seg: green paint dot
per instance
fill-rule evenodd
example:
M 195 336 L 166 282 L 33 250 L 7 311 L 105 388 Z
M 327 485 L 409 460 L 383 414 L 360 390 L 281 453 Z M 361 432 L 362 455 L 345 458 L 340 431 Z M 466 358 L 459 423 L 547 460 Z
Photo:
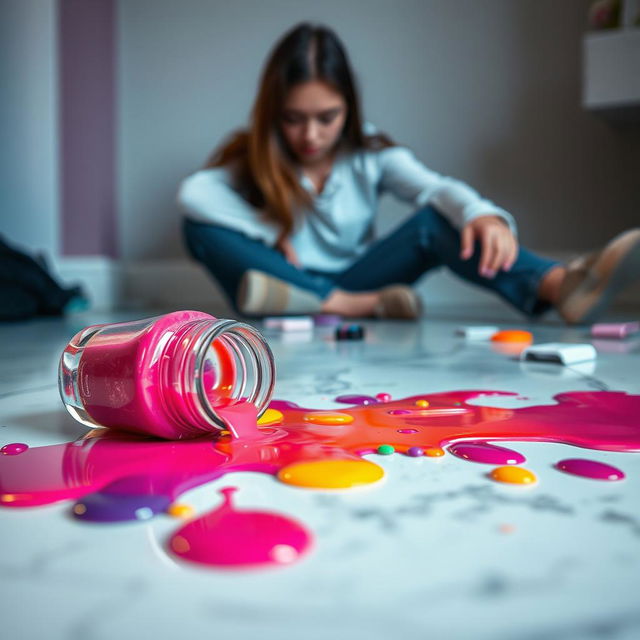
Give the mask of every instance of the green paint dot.
M 391 445 L 387 444 L 381 444 L 377 449 L 377 453 L 383 455 L 389 455 L 394 453 L 395 452 L 395 448 Z

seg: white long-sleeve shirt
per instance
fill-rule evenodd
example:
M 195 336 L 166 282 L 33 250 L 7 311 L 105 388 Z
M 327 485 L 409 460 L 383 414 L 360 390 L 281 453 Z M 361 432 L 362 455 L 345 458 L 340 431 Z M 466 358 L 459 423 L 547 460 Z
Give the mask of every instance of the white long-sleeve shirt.
M 311 180 L 301 173 L 300 182 L 312 196 L 312 206 L 299 215 L 290 240 L 303 267 L 326 272 L 338 272 L 348 267 L 363 254 L 374 239 L 374 224 L 380 198 L 387 191 L 417 209 L 430 203 L 458 229 L 480 215 L 496 215 L 502 217 L 515 234 L 516 228 L 514 219 L 508 212 L 481 196 L 467 184 L 429 170 L 408 148 L 397 146 L 377 151 L 362 151 L 338 156 L 321 193 L 317 194 Z M 234 188 L 232 175 L 225 167 L 199 170 L 181 183 L 178 195 L 179 206 L 189 219 L 231 228 L 272 246 L 280 233 L 277 224 L 269 221 Z

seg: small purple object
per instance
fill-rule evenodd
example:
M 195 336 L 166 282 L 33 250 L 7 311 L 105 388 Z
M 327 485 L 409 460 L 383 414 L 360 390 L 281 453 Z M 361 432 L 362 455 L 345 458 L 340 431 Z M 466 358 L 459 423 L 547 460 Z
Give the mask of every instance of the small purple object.
M 345 404 L 356 405 L 362 405 L 377 404 L 378 400 L 372 396 L 364 395 L 348 394 L 344 394 L 346 395 L 341 395 L 335 398 L 334 401 Z
M 314 322 L 315 326 L 327 326 L 331 327 L 336 326 L 340 324 L 342 320 L 341 316 L 333 314 L 318 314 L 313 317 Z
M 606 323 L 594 324 L 591 329 L 591 335 L 595 337 L 606 338 L 623 339 L 631 335 L 640 331 L 640 322 L 617 323 Z
M 73 510 L 74 517 L 82 520 L 96 522 L 118 522 L 136 520 L 147 520 L 160 513 L 164 513 L 171 503 L 171 499 L 167 496 L 159 495 L 138 495 L 112 494 L 104 492 L 95 492 L 82 498 L 74 505 Z
M 407 450 L 407 455 L 411 456 L 412 457 L 419 457 L 423 455 L 424 455 L 424 451 L 421 447 L 413 446 Z

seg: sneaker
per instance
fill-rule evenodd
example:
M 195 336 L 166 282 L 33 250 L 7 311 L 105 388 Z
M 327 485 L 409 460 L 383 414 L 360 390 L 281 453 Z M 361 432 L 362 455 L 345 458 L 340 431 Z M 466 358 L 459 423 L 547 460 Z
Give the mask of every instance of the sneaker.
M 422 305 L 420 300 L 416 293 L 410 286 L 402 285 L 391 285 L 380 290 L 380 301 L 375 311 L 375 315 L 380 318 L 413 320 L 419 318 L 422 312 Z
M 567 273 L 561 286 L 560 301 L 557 306 L 558 312 L 568 324 L 591 323 L 606 310 L 616 294 L 628 285 L 640 280 L 640 227 L 624 232 L 613 239 L 600 251 L 578 258 L 567 265 Z
M 249 270 L 244 273 L 239 286 L 237 300 L 238 309 L 245 315 L 278 314 L 283 313 L 286 306 L 288 295 L 286 283 L 268 276 L 262 272 L 254 270 Z
M 237 300 L 237 307 L 242 314 L 250 316 L 281 315 L 294 315 L 318 313 L 321 308 L 322 301 L 317 295 L 273 276 L 257 270 L 247 270 L 242 277 L 239 286 Z

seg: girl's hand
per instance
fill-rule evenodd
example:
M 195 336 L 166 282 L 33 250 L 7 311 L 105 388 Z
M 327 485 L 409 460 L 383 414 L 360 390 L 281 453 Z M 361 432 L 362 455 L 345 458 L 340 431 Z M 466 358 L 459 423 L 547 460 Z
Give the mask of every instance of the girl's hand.
M 518 252 L 518 244 L 517 240 L 502 218 L 494 215 L 484 215 L 474 219 L 463 228 L 461 234 L 461 248 L 460 259 L 467 260 L 474 254 L 474 244 L 477 239 L 481 245 L 481 254 L 478 271 L 481 276 L 493 279 L 499 270 L 509 271 L 516 259 Z
M 298 268 L 302 267 L 301 265 L 296 252 L 293 247 L 289 239 L 290 238 L 281 238 L 276 244 L 276 249 L 282 253 L 287 261 L 292 264 Z

